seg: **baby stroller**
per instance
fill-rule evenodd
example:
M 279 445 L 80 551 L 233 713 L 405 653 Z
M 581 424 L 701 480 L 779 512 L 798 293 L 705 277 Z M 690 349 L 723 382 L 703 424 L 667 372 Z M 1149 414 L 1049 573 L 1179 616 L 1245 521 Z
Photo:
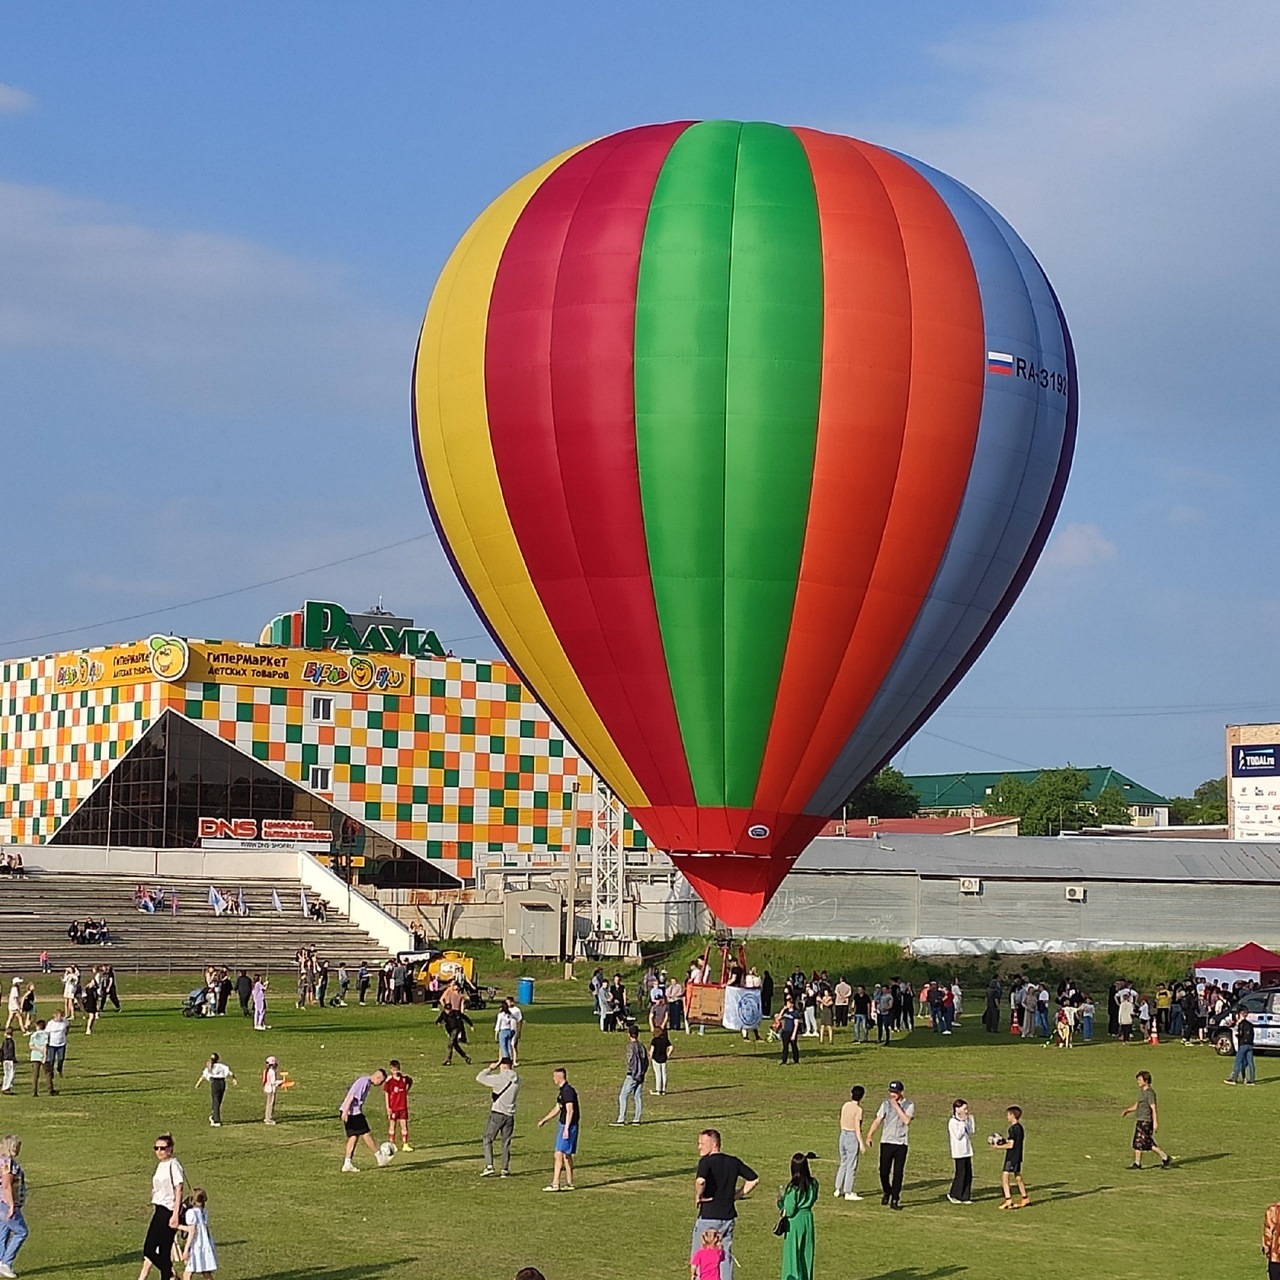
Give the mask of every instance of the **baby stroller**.
M 182 1015 L 189 1018 L 207 1016 L 207 993 L 206 988 L 202 987 L 190 991 L 182 1008 Z

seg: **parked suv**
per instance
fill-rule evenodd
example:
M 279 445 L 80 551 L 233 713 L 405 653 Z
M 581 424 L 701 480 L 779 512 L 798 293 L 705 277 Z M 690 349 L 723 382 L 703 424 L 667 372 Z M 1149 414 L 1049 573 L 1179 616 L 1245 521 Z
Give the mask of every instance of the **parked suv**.
M 1247 992 L 1234 1006 L 1218 1018 L 1211 1020 L 1208 1029 L 1208 1037 L 1218 1054 L 1231 1057 L 1235 1052 L 1230 1023 L 1237 1012 L 1243 1012 L 1255 1027 L 1255 1051 L 1280 1051 L 1280 987 L 1268 987 Z

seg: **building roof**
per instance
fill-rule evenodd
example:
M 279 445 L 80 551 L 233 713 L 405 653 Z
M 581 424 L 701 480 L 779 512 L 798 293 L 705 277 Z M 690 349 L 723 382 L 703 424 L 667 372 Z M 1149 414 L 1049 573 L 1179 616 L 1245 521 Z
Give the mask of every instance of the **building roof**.
M 803 853 L 792 871 L 799 873 L 886 873 L 917 874 L 924 878 L 976 877 L 995 880 L 1140 881 L 1226 883 L 1280 883 L 1280 844 L 1259 841 L 1147 840 L 1140 837 L 1021 837 L 1017 839 L 958 840 L 945 836 L 904 834 L 869 840 L 817 837 Z
M 920 798 L 924 808 L 957 808 L 984 803 L 1004 776 L 1009 776 L 1029 784 L 1034 783 L 1043 770 L 1004 770 L 995 772 L 972 772 L 907 776 L 906 781 Z M 1169 800 L 1138 783 L 1108 765 L 1079 769 L 1089 777 L 1084 799 L 1093 803 L 1109 785 L 1118 788 L 1129 805 L 1169 805 Z
M 1196 967 L 1223 969 L 1254 970 L 1261 972 L 1280 972 L 1280 954 L 1251 942 L 1234 950 L 1206 958 L 1198 962 Z
M 878 818 L 874 825 L 867 819 L 834 819 L 824 828 L 822 835 L 835 837 L 843 834 L 837 829 L 843 827 L 844 838 L 872 838 L 877 835 L 910 834 L 951 836 L 967 834 L 971 831 L 980 832 L 1021 822 L 1017 815 L 1005 816 L 988 815 L 971 819 L 967 816 L 957 817 L 929 816 L 910 818 Z

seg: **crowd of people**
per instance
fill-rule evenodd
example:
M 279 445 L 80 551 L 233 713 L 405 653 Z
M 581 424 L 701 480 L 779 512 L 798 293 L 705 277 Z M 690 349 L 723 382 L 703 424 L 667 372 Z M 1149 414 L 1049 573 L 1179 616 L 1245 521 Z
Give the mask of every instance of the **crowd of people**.
M 1016 1211 L 1032 1204 L 1026 1169 L 1032 1123 L 1019 1100 L 1007 1103 L 1001 1128 L 986 1136 L 994 1164 L 975 1172 L 978 1119 L 966 1098 L 956 1097 L 947 1115 L 922 1115 L 900 1079 L 891 1079 L 873 1114 L 863 1084 L 854 1085 L 833 1118 L 834 1171 L 829 1193 L 842 1202 L 859 1202 L 859 1165 L 877 1144 L 880 1203 L 891 1211 L 902 1210 L 904 1179 L 912 1146 L 921 1140 L 937 1144 L 954 1162 L 946 1202 L 960 1207 L 974 1203 L 975 1181 L 999 1186 L 999 1208 Z M 798 1038 L 834 1039 L 836 1030 L 868 1043 L 873 1026 L 882 1045 L 922 1024 L 940 1037 L 954 1033 L 964 1015 L 964 991 L 955 979 L 930 978 L 917 989 L 900 977 L 866 987 L 822 971 L 789 973 L 776 994 L 770 973 L 730 964 L 728 984 L 758 991 L 762 1022 L 783 1045 L 783 1061 L 798 1061 Z M 690 1034 L 691 989 L 718 979 L 699 962 L 679 977 L 652 966 L 631 984 L 598 968 L 588 983 L 601 1030 L 622 1033 L 622 1078 L 615 1126 L 642 1123 L 644 1097 L 666 1094 L 673 1030 Z M 120 1007 L 111 966 L 96 966 L 87 978 L 72 964 L 63 972 L 62 1003 L 47 1020 L 36 1017 L 33 984 L 13 979 L 6 1036 L 0 1051 L 6 1093 L 14 1085 L 14 1029 L 28 1036 L 33 1091 L 56 1093 L 71 1022 L 83 1015 L 86 1034 L 109 1001 Z M 753 1167 L 722 1149 L 722 1134 L 710 1127 L 699 1134 L 689 1266 L 692 1280 L 733 1280 L 735 1216 L 761 1179 Z M 162 1134 L 154 1146 L 157 1160 L 141 1280 L 154 1268 L 167 1280 L 178 1260 L 187 1276 L 217 1269 L 205 1191 L 187 1188 L 171 1134 Z M 355 1174 L 361 1145 L 381 1168 L 399 1151 L 413 1152 L 409 1110 L 413 1080 L 395 1059 L 355 1077 L 341 1102 L 342 1171 Z M 1159 984 L 1149 999 L 1122 978 L 1107 993 L 1107 1031 L 1121 1042 L 1135 1042 L 1125 1027 L 1199 1040 L 1213 1019 L 1228 1018 L 1250 984 L 1229 988 L 1188 980 Z M 516 1000 L 502 999 L 492 1024 L 497 1056 L 474 1075 L 485 1096 L 486 1123 L 478 1128 L 483 1177 L 509 1177 L 521 1084 L 518 1047 L 526 1019 Z M 1015 976 L 1006 990 L 998 979 L 989 985 L 982 1021 L 987 1033 L 998 1031 L 1005 1008 L 1018 1031 L 1056 1042 L 1061 1023 L 1086 1040 L 1093 1036 L 1094 1001 L 1068 976 L 1051 992 L 1045 983 Z M 776 1201 L 783 1280 L 812 1280 L 818 1243 L 813 1211 L 822 1190 L 814 1171 L 815 1153 L 797 1151 Z M 554 1126 L 547 1193 L 572 1193 L 583 1120 L 581 1098 L 565 1065 L 550 1072 L 555 1102 L 536 1124 Z M 20 1141 L 0 1138 L 0 1277 L 8 1277 L 27 1231 L 21 1213 Z M 1167 1169 L 1176 1158 L 1160 1145 L 1160 1111 L 1150 1071 L 1137 1071 L 1135 1100 L 1119 1114 L 1133 1119 L 1130 1169 L 1140 1170 L 1148 1156 Z M 225 1016 L 233 993 L 261 1031 L 265 1026 L 266 979 L 209 965 L 201 991 L 211 1017 Z M 437 1020 L 447 1040 L 445 1064 L 460 1056 L 468 1065 L 469 990 L 457 980 L 439 992 Z M 362 963 L 356 973 L 361 1004 L 376 977 L 378 1002 L 403 1003 L 409 976 L 401 960 L 372 969 Z M 217 1052 L 209 1055 L 194 1084 L 210 1091 L 209 1125 L 220 1128 L 228 1092 L 240 1082 Z M 330 967 L 310 946 L 297 951 L 300 1008 L 326 1002 Z M 274 1125 L 277 1098 L 291 1083 L 273 1053 L 262 1066 L 263 1124 Z M 1231 1020 L 1240 1050 L 1229 1083 L 1253 1077 L 1251 1023 L 1240 1017 Z M 386 1105 L 386 1141 L 376 1142 L 369 1107 L 376 1092 Z M 351 974 L 339 963 L 332 1005 L 344 1005 Z M 1280 1264 L 1280 1207 L 1267 1228 Z

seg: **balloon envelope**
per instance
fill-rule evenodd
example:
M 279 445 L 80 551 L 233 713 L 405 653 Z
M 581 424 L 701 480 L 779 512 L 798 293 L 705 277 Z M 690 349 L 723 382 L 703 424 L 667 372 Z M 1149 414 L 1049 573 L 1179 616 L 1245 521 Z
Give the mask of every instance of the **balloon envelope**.
M 852 790 L 893 754 L 967 671 L 1013 603 L 1044 544 L 1064 490 L 1075 433 L 1075 370 L 1067 328 L 1051 286 L 1028 249 L 998 214 L 965 187 L 918 161 L 855 139 L 771 124 L 715 121 L 638 127 L 568 151 L 516 183 L 480 215 L 439 278 L 421 332 L 414 377 L 415 438 L 427 501 L 457 572 L 502 648 L 569 737 L 724 922 L 752 924 L 800 852 Z

